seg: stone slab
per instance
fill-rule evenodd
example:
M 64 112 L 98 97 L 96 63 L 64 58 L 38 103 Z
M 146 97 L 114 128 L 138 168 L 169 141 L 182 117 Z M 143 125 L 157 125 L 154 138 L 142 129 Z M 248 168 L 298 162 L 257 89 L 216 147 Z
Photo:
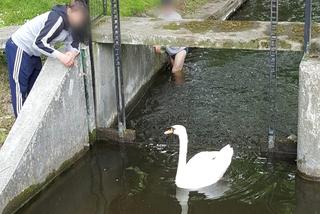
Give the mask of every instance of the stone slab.
M 312 57 L 305 56 L 301 63 L 300 67 L 299 78 L 299 104 L 298 127 L 298 133 L 297 164 L 299 172 L 307 179 L 318 180 L 320 181 L 320 95 L 320 58 L 318 57 L 310 58 Z
M 49 182 L 62 170 L 69 165 L 88 147 L 89 139 L 89 132 L 88 115 L 85 92 L 85 82 L 82 74 L 81 65 L 72 69 L 68 69 L 56 60 L 49 58 L 46 63 L 24 105 L 21 112 L 9 134 L 8 137 L 0 151 L 0 213 L 10 213 L 14 211 L 26 201 L 30 199 L 44 185 Z
M 193 13 L 185 15 L 184 18 L 189 19 L 206 19 L 221 20 L 225 20 L 229 18 L 229 16 L 233 14 L 246 0 L 209 0 L 208 2 L 194 11 Z

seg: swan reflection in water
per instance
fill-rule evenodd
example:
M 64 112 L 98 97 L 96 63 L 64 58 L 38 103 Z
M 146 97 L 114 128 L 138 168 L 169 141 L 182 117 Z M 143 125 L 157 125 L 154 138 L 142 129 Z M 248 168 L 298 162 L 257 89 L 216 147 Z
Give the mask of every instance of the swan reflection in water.
M 181 214 L 188 214 L 189 206 L 188 207 L 189 198 L 189 194 L 192 192 L 196 192 L 205 196 L 205 199 L 211 200 L 215 200 L 220 198 L 224 196 L 227 191 L 230 190 L 230 185 L 227 181 L 221 180 L 220 181 L 210 186 L 206 187 L 196 190 L 191 190 L 179 188 L 177 186 L 176 193 L 176 198 L 178 201 L 181 207 Z

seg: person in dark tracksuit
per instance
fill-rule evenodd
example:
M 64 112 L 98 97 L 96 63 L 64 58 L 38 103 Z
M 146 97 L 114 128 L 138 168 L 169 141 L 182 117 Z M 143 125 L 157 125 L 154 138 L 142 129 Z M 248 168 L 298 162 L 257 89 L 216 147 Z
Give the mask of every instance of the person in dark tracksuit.
M 75 60 L 79 53 L 79 43 L 78 36 L 74 33 L 76 29 L 83 28 L 88 17 L 88 9 L 86 3 L 80 0 L 74 0 L 68 5 L 60 5 L 56 6 L 50 11 L 41 15 L 40 15 L 29 21 L 17 30 L 7 42 L 5 50 L 8 66 L 11 92 L 13 109 L 16 117 L 18 116 L 24 103 L 34 84 L 42 68 L 41 55 L 56 58 L 67 67 L 73 67 Z M 58 42 L 65 42 L 65 53 L 59 51 L 54 48 L 54 44 Z

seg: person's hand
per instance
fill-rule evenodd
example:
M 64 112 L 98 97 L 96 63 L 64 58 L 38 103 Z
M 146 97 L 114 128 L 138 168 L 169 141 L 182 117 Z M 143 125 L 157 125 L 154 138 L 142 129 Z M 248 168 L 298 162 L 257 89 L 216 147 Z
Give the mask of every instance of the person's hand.
M 59 57 L 57 57 L 60 62 L 64 65 L 69 68 L 74 66 L 75 61 L 75 57 L 70 54 L 64 54 L 62 53 L 57 56 Z
M 154 47 L 155 51 L 157 54 L 161 54 L 161 46 L 157 45 L 155 46 Z
M 74 58 L 75 59 L 80 53 L 77 51 L 68 51 L 70 52 L 66 52 L 65 54 Z

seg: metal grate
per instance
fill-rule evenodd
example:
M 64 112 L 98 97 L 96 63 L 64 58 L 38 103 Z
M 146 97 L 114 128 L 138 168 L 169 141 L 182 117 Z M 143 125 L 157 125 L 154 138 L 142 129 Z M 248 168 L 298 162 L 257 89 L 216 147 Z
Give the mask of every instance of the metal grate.
M 278 16 L 278 0 L 271 0 L 271 23 L 270 46 L 270 51 L 269 55 L 270 59 L 269 85 L 269 101 L 270 107 L 269 112 L 270 116 L 269 120 L 268 142 L 268 148 L 272 150 L 275 146 L 275 140 L 276 132 L 275 134 L 276 114 L 276 110 L 277 112 L 276 106 L 277 84 L 277 69 L 278 71 L 277 62 L 277 38 Z

